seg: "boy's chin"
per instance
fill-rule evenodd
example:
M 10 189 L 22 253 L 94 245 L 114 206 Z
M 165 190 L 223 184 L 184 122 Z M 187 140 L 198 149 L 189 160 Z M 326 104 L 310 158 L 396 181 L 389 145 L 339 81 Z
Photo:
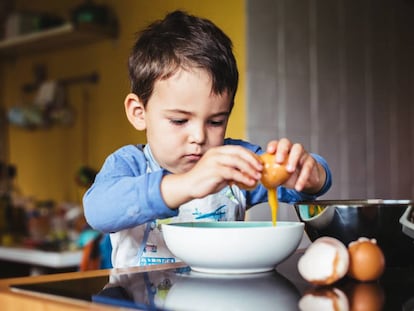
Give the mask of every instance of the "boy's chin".
M 171 173 L 176 174 L 181 174 L 186 173 L 192 169 L 195 165 L 197 163 L 187 163 L 175 167 L 170 170 L 166 169 Z

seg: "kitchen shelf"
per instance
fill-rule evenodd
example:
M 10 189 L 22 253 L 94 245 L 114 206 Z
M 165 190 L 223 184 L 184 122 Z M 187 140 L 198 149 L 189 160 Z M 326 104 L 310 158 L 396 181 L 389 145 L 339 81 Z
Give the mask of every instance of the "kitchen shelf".
M 63 25 L 45 30 L 31 33 L 10 38 L 4 40 L 0 40 L 0 56 L 19 56 L 59 49 L 64 47 L 85 44 L 116 37 L 117 33 L 116 27 L 106 27 L 93 24 L 88 24 L 76 26 L 71 23 L 65 23 Z
M 0 259 L 3 260 L 16 262 L 38 266 L 48 267 L 53 268 L 61 268 L 74 267 L 79 266 L 81 261 L 82 255 L 82 250 L 71 251 L 55 252 L 45 251 L 41 250 L 17 247 L 8 247 L 0 246 Z

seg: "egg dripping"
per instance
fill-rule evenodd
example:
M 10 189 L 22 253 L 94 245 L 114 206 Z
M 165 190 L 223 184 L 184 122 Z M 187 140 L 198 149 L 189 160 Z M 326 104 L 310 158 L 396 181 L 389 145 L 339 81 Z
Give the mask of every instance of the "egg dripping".
M 292 174 L 286 170 L 287 160 L 281 164 L 275 162 L 275 154 L 264 153 L 260 157 L 264 166 L 262 174 L 261 182 L 268 191 L 268 201 L 271 209 L 272 221 L 273 226 L 276 226 L 278 205 L 277 194 L 277 187 L 287 181 Z

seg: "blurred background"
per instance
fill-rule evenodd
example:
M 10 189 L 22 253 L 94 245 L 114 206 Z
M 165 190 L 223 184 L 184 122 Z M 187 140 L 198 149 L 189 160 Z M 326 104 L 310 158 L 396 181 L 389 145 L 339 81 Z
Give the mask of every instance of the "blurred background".
M 5 269 L 0 269 L 0 278 L 15 273 L 25 273 L 21 263 L 42 273 L 48 270 L 75 269 L 79 266 L 80 256 L 79 252 L 90 240 L 100 240 L 100 234 L 89 229 L 84 220 L 81 200 L 84 192 L 90 185 L 106 157 L 118 148 L 126 144 L 145 143 L 145 135 L 133 129 L 125 116 L 123 101 L 130 90 L 127 71 L 127 60 L 138 31 L 154 20 L 163 18 L 167 12 L 180 9 L 212 19 L 232 38 L 241 72 L 245 72 L 246 28 L 245 2 L 241 1 L 224 2 L 220 1 L 196 2 L 188 0 L 182 1 L 99 1 L 71 0 L 55 1 L 47 0 L 31 1 L 5 0 L 0 3 L 0 202 L 0 261 L 5 260 Z M 246 137 L 245 88 L 244 75 L 242 73 L 237 101 L 227 135 L 234 137 Z M 11 262 L 20 262 L 13 270 Z M 64 253 L 69 250 L 76 253 Z
M 2 1 L 3 26 L 10 18 L 10 14 L 20 14 L 20 19 L 30 19 L 31 12 L 39 12 L 62 20 L 56 23 L 58 27 L 79 18 L 74 32 L 51 35 L 28 44 L 0 47 L 1 66 L 0 103 L 6 118 L 18 108 L 36 105 L 37 98 L 42 96 L 48 101 L 48 90 L 57 93 L 62 87 L 64 94 L 48 106 L 67 106 L 67 111 L 61 111 L 61 119 L 54 122 L 36 123 L 39 117 L 33 112 L 29 117 L 34 123 L 19 121 L 18 115 L 14 123 L 3 121 L 1 144 L 1 161 L 15 164 L 18 169 L 17 182 L 24 193 L 40 199 L 67 200 L 76 200 L 80 197 L 73 179 L 79 168 L 86 166 L 98 170 L 107 155 L 124 144 L 144 142 L 144 135 L 134 130 L 125 117 L 123 105 L 124 98 L 129 91 L 129 84 L 126 65 L 130 49 L 136 37 L 136 33 L 152 21 L 163 17 L 167 12 L 179 8 L 211 18 L 233 38 L 240 65 L 244 72 L 245 52 L 245 27 L 244 4 L 241 0 L 226 4 L 217 1 L 196 4 L 191 1 L 155 1 L 150 3 L 146 1 L 40 1 L 30 3 L 23 1 Z M 245 136 L 244 90 L 242 81 L 238 103 L 228 135 L 235 136 Z M 82 8 L 91 16 L 81 16 Z M 73 16 L 79 8 L 79 17 Z M 235 18 L 228 19 L 230 12 Z M 49 103 L 38 103 L 39 107 Z

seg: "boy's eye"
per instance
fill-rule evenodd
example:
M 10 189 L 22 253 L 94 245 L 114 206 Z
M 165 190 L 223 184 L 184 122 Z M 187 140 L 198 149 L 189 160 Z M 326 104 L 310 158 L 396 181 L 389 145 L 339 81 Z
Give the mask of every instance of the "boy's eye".
M 185 119 L 170 119 L 170 122 L 177 125 L 181 125 L 187 122 L 187 120 Z
M 223 120 L 210 120 L 209 123 L 213 126 L 221 126 L 223 125 L 225 121 Z
M 209 119 L 208 124 L 214 127 L 219 127 L 224 125 L 225 121 L 226 120 L 219 119 L 221 120 L 210 120 Z M 188 119 L 171 119 L 169 120 L 172 124 L 177 125 L 182 125 L 188 122 Z

